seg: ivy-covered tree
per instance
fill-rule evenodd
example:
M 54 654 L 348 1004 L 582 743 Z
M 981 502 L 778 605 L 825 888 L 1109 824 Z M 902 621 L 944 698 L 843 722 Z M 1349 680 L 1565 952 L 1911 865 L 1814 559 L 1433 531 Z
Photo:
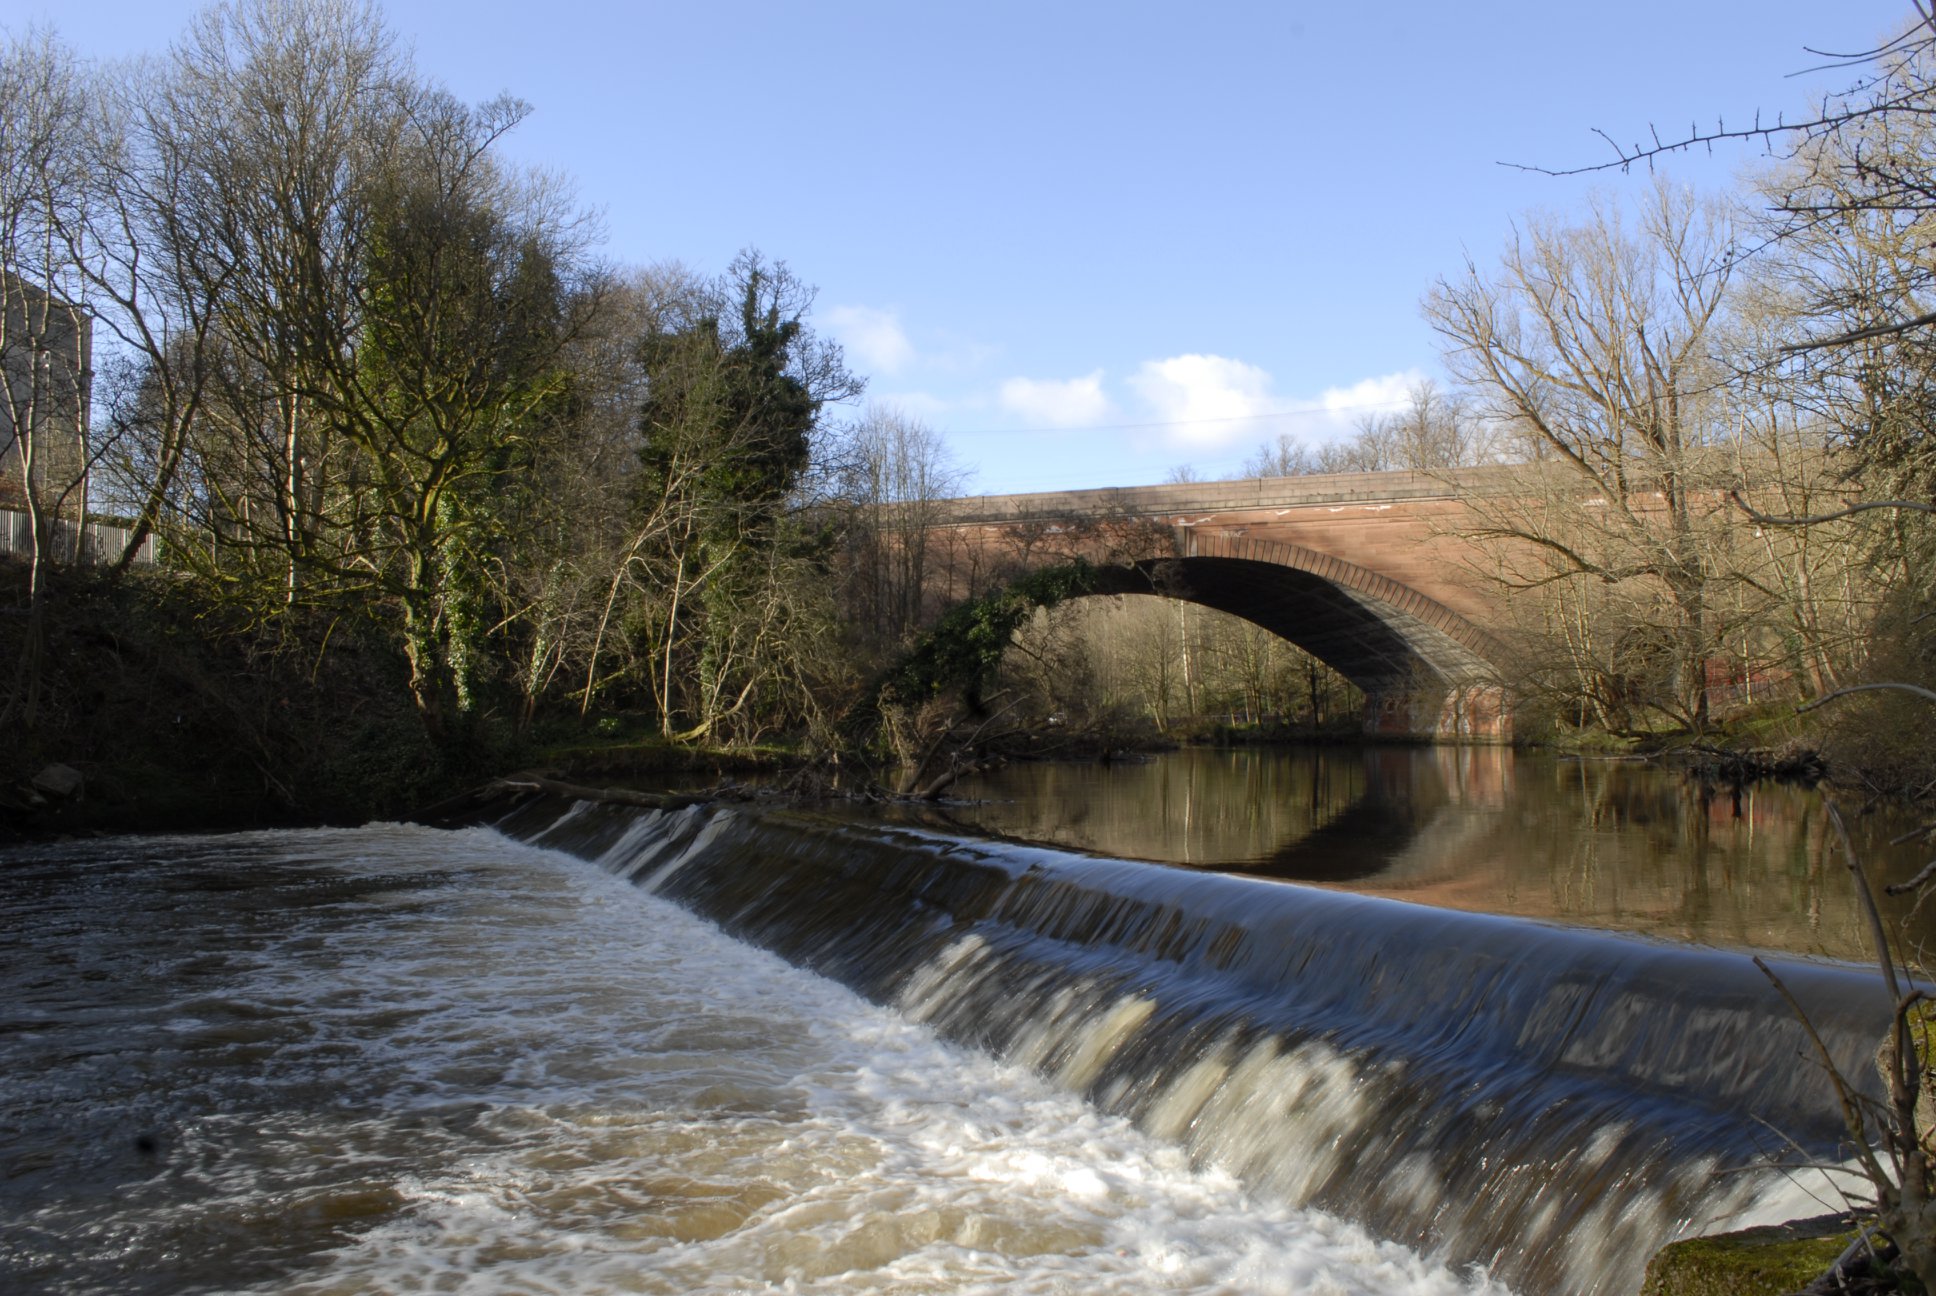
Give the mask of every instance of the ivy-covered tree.
M 800 600 L 828 595 L 825 581 L 801 579 L 818 554 L 805 508 L 817 493 L 816 452 L 825 406 L 857 396 L 863 384 L 845 369 L 839 348 L 815 336 L 805 319 L 813 295 L 785 268 L 748 251 L 736 259 L 724 278 L 674 305 L 648 329 L 638 348 L 647 391 L 642 405 L 637 537 L 613 583 L 614 598 L 628 585 L 636 596 L 634 626 L 663 733 L 706 736 L 782 682 L 800 684 L 801 651 L 825 637 L 807 629 L 814 618 Z
M 487 155 L 492 142 L 523 115 L 523 105 L 504 100 L 474 111 L 442 98 L 429 104 L 415 148 L 371 197 L 373 235 L 363 288 L 363 329 L 357 353 L 332 386 L 328 411 L 356 451 L 360 490 L 346 506 L 345 567 L 366 566 L 399 606 L 414 698 L 435 737 L 479 712 L 490 679 L 486 635 L 517 618 L 491 600 L 517 493 L 533 461 L 536 441 L 551 431 L 570 384 L 561 353 L 596 302 L 595 278 L 568 284 L 571 249 L 558 221 L 513 215 L 531 206 Z

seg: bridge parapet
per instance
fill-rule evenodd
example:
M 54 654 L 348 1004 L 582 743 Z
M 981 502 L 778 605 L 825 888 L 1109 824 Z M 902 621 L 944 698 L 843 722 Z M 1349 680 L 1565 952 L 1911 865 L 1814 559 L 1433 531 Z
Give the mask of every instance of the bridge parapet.
M 1215 513 L 1356 503 L 1437 500 L 1454 500 L 1503 487 L 1511 470 L 1503 466 L 1486 466 L 1429 473 L 1405 471 L 1346 473 L 967 497 L 943 502 L 940 515 L 950 524 L 1069 518 L 1135 517 L 1158 518 L 1177 513 Z
M 946 502 L 933 529 L 946 535 L 952 588 L 959 598 L 1027 569 L 1080 556 L 1115 570 L 1103 592 L 1153 594 L 1192 601 L 1243 617 L 1302 647 L 1353 681 L 1366 695 L 1365 726 L 1369 732 L 1452 739 L 1498 739 L 1510 736 L 1511 700 L 1499 683 L 1504 655 L 1494 631 L 1501 621 L 1498 591 L 1472 575 L 1485 554 L 1461 534 L 1467 499 L 1501 490 L 1511 470 L 1488 466 L 1437 473 L 1357 473 L 982 497 Z

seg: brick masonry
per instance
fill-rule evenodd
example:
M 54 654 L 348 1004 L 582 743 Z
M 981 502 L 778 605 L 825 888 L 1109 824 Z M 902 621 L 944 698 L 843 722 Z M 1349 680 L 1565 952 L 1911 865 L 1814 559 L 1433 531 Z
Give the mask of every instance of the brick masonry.
M 1008 572 L 1075 556 L 1143 571 L 1168 592 L 1250 618 L 1320 656 L 1366 690 L 1366 727 L 1374 732 L 1450 739 L 1497 740 L 1511 736 L 1511 701 L 1497 679 L 1503 657 L 1493 631 L 1500 621 L 1500 588 L 1482 579 L 1487 555 L 1460 535 L 1468 495 L 1504 485 L 1499 471 L 1481 468 L 1444 473 L 1365 473 L 982 497 L 950 501 L 941 526 L 957 596 Z M 1110 589 L 1126 593 L 1133 582 L 1118 580 Z

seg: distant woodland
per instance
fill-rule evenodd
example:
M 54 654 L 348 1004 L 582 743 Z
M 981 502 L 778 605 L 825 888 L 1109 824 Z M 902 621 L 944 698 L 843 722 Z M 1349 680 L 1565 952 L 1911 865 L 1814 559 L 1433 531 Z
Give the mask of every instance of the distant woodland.
M 87 63 L 50 32 L 16 33 L 0 51 L 0 513 L 10 550 L 0 586 L 0 732 L 17 735 L 0 783 L 63 760 L 124 797 L 166 782 L 187 806 L 240 788 L 289 814 L 366 814 L 545 751 L 613 746 L 893 754 L 895 730 L 962 727 L 1124 741 L 1221 725 L 1287 734 L 1351 725 L 1356 698 L 1325 665 L 1248 625 L 1159 600 L 1043 599 L 1014 615 L 982 678 L 887 697 L 884 723 L 858 728 L 852 716 L 959 594 L 998 591 L 1011 572 L 940 581 L 929 524 L 968 484 L 935 429 L 864 398 L 865 382 L 812 322 L 813 288 L 784 262 L 748 249 L 721 274 L 611 263 L 566 189 L 506 162 L 500 146 L 528 111 L 516 99 L 461 104 L 411 61 L 374 7 L 351 0 L 235 0 L 208 9 L 164 52 L 134 67 Z M 1645 174 L 1653 154 L 1619 157 L 1600 200 L 1514 226 L 1499 257 L 1449 269 L 1423 296 L 1452 377 L 1335 445 L 1263 444 L 1245 475 L 1514 464 L 1520 488 L 1479 504 L 1472 535 L 1495 546 L 1488 572 L 1510 612 L 1521 735 L 1574 743 L 1727 732 L 1825 745 L 1847 777 L 1913 796 L 1936 787 L 1924 690 L 1935 688 L 1936 128 L 1928 113 L 1936 33 L 1918 17 L 1900 40 L 1849 63 L 1849 86 L 1806 122 L 1758 133 L 1773 157 L 1740 193 L 1697 194 Z

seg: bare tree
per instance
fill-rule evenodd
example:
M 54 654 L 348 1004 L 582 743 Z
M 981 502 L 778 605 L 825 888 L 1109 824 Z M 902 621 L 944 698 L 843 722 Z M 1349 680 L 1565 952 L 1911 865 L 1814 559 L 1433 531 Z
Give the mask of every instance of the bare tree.
M 1498 457 L 1496 429 L 1472 414 L 1462 393 L 1447 393 L 1429 378 L 1411 386 L 1403 409 L 1363 416 L 1348 449 L 1356 470 L 1430 472 L 1485 463 Z
M 1721 429 L 1708 350 L 1730 283 L 1731 237 L 1725 213 L 1663 183 L 1642 203 L 1631 231 L 1623 214 L 1602 199 L 1582 225 L 1535 219 L 1513 237 L 1496 276 L 1469 265 L 1461 277 L 1441 280 L 1427 298 L 1426 313 L 1446 341 L 1448 362 L 1471 385 L 1487 416 L 1518 431 L 1534 454 L 1524 482 L 1494 503 L 1478 534 L 1538 555 L 1501 578 L 1522 588 L 1570 579 L 1638 586 L 1658 592 L 1657 617 L 1672 665 L 1670 692 L 1657 703 L 1697 732 L 1708 726 L 1707 665 L 1714 643 L 1712 517 L 1724 506 L 1715 448 Z
M 375 214 L 369 201 L 385 169 L 399 162 L 418 87 L 373 6 L 353 0 L 230 0 L 201 14 L 175 48 L 144 99 L 144 144 L 174 206 L 155 233 L 181 283 L 181 299 L 207 311 L 216 337 L 205 415 L 200 422 L 202 464 L 189 514 L 202 532 L 196 551 L 212 562 L 278 571 L 285 603 L 300 597 L 302 582 L 320 565 L 347 563 L 341 546 L 325 543 L 332 501 L 351 472 L 332 411 L 344 358 L 356 356 L 363 326 L 362 276 L 371 251 Z
M 1494 429 L 1472 415 L 1462 394 L 1446 392 L 1428 378 L 1410 388 L 1403 409 L 1362 415 L 1349 438 L 1309 446 L 1286 432 L 1259 446 L 1238 471 L 1237 479 L 1350 472 L 1399 471 L 1427 472 L 1488 462 L 1498 457 L 1499 449 Z
M 954 462 L 944 440 L 928 425 L 892 407 L 873 404 L 850 430 L 844 447 L 843 496 L 857 510 L 850 543 L 853 564 L 851 597 L 866 610 L 881 643 L 898 644 L 922 625 L 929 611 L 932 577 L 929 547 L 945 500 L 963 494 L 969 475 Z
M 1355 459 L 1349 443 L 1323 443 L 1313 448 L 1288 433 L 1280 433 L 1274 440 L 1261 443 L 1255 453 L 1246 459 L 1237 474 L 1238 479 L 1314 475 L 1335 472 L 1355 471 Z
M 598 296 L 584 328 L 571 338 L 561 361 L 569 380 L 571 413 L 559 435 L 539 440 L 518 501 L 517 519 L 508 529 L 509 554 L 498 570 L 501 606 L 520 611 L 526 633 L 515 642 L 521 717 L 529 723 L 548 693 L 578 679 L 608 652 L 605 638 L 626 582 L 628 548 L 637 542 L 633 529 L 640 442 L 638 414 L 645 398 L 644 377 L 637 362 L 637 343 L 654 317 L 699 288 L 697 277 L 675 264 L 616 274 Z M 593 677 L 580 695 L 581 715 L 601 683 Z M 622 673 L 637 663 L 610 667 Z
M 1674 154 L 1734 142 L 1759 143 L 1779 161 L 1761 185 L 1768 211 L 1747 248 L 1796 288 L 1797 328 L 1758 363 L 1774 363 L 1784 353 L 1818 362 L 1830 401 L 1856 396 L 1839 417 L 1844 433 L 1877 463 L 1900 469 L 1907 457 L 1919 458 L 1923 477 L 1936 480 L 1936 452 L 1929 451 L 1929 332 L 1936 323 L 1927 223 L 1936 213 L 1936 133 L 1932 133 L 1929 102 L 1936 75 L 1936 6 L 1912 0 L 1912 15 L 1898 36 L 1872 48 L 1846 52 L 1809 51 L 1830 67 L 1851 71 L 1850 84 L 1824 98 L 1814 113 L 1768 121 L 1756 113 L 1742 126 L 1725 124 L 1623 144 L 1601 131 L 1612 152 L 1607 160 L 1570 169 L 1530 168 L 1557 175 L 1648 166 Z
M 47 34 L 32 34 L 0 47 L 0 467 L 25 518 L 28 588 L 27 627 L 11 687 L 0 711 L 0 725 L 36 725 L 46 632 L 46 571 L 53 554 L 54 521 L 65 511 L 73 528 L 77 558 L 84 535 L 88 470 L 87 422 L 91 327 L 85 303 L 86 285 L 74 252 L 75 231 L 83 226 L 90 185 L 83 148 L 86 114 L 84 81 L 72 57 Z

